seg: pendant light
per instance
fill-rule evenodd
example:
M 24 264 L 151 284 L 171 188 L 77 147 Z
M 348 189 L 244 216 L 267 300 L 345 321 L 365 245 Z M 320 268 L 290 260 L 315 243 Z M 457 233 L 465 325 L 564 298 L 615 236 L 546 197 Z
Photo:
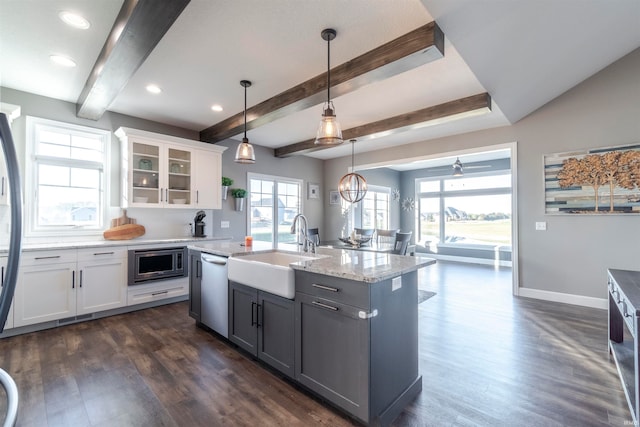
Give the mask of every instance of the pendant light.
M 248 139 L 246 135 L 246 126 L 247 118 L 246 120 L 247 110 L 247 87 L 250 87 L 252 83 L 247 80 L 241 80 L 240 85 L 244 87 L 244 136 L 241 143 L 238 145 L 234 161 L 238 163 L 245 164 L 255 164 L 255 154 L 253 146 L 250 144 Z
M 354 163 L 354 145 L 357 140 L 353 139 L 349 141 L 352 143 L 352 172 L 345 175 L 339 180 L 339 192 L 342 198 L 347 201 L 353 203 L 357 203 L 365 197 L 367 190 L 367 184 L 365 178 L 355 172 Z
M 330 97 L 330 41 L 336 38 L 336 30 L 332 29 L 326 29 L 321 32 L 322 38 L 327 41 L 327 61 L 328 65 L 327 76 L 327 101 L 324 106 L 324 111 L 314 144 L 328 146 L 343 144 L 342 134 L 340 125 L 336 119 L 334 107 Z

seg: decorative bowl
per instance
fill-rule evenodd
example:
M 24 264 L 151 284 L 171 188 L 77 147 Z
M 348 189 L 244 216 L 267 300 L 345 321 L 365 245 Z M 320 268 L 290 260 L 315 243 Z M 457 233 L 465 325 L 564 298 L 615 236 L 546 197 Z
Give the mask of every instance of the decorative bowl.
M 143 197 L 138 196 L 134 197 L 134 202 L 137 203 L 147 203 L 148 201 L 148 197 Z
M 180 198 L 178 199 L 173 199 L 173 203 L 176 204 L 184 204 L 186 203 L 186 199 Z

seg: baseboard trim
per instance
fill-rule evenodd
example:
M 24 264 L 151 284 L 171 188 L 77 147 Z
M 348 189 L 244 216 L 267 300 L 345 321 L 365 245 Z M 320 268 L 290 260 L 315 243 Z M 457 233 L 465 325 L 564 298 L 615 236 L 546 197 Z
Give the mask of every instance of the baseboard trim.
M 601 309 L 608 309 L 608 300 L 603 298 L 597 298 L 578 295 L 528 288 L 519 287 L 518 290 L 518 296 L 543 300 L 556 302 Z
M 503 267 L 512 267 L 512 262 L 507 260 L 501 260 L 487 259 L 468 257 L 464 257 L 448 255 L 444 255 L 432 253 L 420 252 L 416 252 L 416 255 L 424 256 L 436 259 L 436 260 L 449 261 L 468 263 L 487 265 L 495 266 L 496 265 Z

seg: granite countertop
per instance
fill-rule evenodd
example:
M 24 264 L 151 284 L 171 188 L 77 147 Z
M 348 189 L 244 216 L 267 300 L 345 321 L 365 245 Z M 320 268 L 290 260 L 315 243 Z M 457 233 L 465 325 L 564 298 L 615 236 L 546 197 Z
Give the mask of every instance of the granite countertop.
M 80 249 L 99 247 L 122 246 L 129 246 L 177 243 L 183 243 L 206 242 L 224 240 L 230 240 L 230 237 L 208 237 L 202 238 L 186 237 L 180 238 L 150 239 L 143 239 L 139 238 L 127 240 L 96 240 L 61 242 L 39 243 L 23 243 L 22 247 L 22 251 Z M 0 253 L 4 253 L 8 252 L 8 247 L 4 246 L 0 248 Z
M 290 267 L 294 269 L 368 283 L 374 283 L 422 268 L 435 263 L 435 259 L 419 256 L 402 256 L 379 252 L 375 252 L 319 247 L 316 254 L 317 259 L 292 263 Z M 187 248 L 221 256 L 240 256 L 253 253 L 270 251 L 274 250 L 271 243 L 254 241 L 252 247 L 246 247 L 242 242 L 222 241 L 214 242 L 201 242 L 189 244 Z M 283 249 L 289 252 L 300 252 L 297 245 L 288 245 Z M 303 253 L 305 256 L 314 254 Z

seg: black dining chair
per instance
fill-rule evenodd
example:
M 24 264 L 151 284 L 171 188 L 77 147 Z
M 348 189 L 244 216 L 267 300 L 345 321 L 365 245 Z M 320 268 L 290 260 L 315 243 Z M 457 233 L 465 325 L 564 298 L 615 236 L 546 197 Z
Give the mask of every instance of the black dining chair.
M 307 235 L 310 241 L 314 242 L 315 245 L 318 246 L 320 242 L 319 233 L 319 228 L 309 228 L 307 231 Z
M 369 237 L 367 241 L 362 243 L 361 246 L 370 246 L 375 233 L 375 229 L 355 228 L 355 232 L 358 236 L 359 234 L 363 240 Z
M 396 234 L 401 230 L 397 229 L 390 230 L 384 229 L 376 229 L 376 240 L 377 244 L 393 244 L 395 241 Z
M 412 234 L 412 231 L 404 233 L 400 232 L 396 233 L 395 239 L 394 248 L 391 253 L 399 255 L 406 255 Z

